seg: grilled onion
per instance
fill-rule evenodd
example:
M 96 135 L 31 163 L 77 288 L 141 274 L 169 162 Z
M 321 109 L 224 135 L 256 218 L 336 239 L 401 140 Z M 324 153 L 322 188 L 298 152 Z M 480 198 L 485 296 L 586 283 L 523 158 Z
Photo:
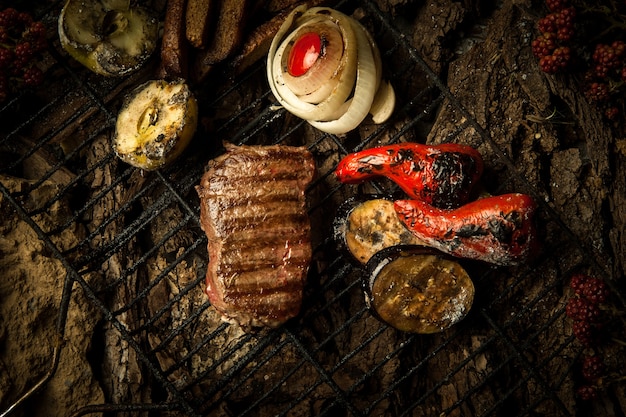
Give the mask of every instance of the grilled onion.
M 286 110 L 303 119 L 324 132 L 342 134 L 356 128 L 370 112 L 375 123 L 382 123 L 389 118 L 395 105 L 395 93 L 390 84 L 381 79 L 382 64 L 379 50 L 369 32 L 356 20 L 333 9 L 325 7 L 316 7 L 308 9 L 303 5 L 296 8 L 287 18 L 275 36 L 270 47 L 267 64 L 267 76 L 272 91 L 279 102 Z

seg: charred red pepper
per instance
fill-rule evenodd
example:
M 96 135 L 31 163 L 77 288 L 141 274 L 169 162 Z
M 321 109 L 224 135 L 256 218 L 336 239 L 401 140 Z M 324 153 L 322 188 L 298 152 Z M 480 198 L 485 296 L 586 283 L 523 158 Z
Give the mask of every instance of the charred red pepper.
M 418 199 L 439 208 L 454 208 L 468 201 L 477 182 L 483 172 L 483 161 L 479 151 L 469 146 L 454 144 L 426 145 L 414 143 L 403 143 L 368 149 L 348 155 L 340 161 L 335 171 L 338 180 L 344 183 L 359 183 L 377 177 L 384 176 L 395 182 L 410 198 Z
M 483 261 L 499 265 L 514 265 L 529 259 L 535 251 L 537 239 L 533 219 L 536 205 L 531 196 L 515 193 L 479 199 L 453 210 L 444 210 L 436 208 L 420 200 L 399 200 L 394 202 L 394 207 L 401 221 L 420 239 L 430 246 L 455 256 Z

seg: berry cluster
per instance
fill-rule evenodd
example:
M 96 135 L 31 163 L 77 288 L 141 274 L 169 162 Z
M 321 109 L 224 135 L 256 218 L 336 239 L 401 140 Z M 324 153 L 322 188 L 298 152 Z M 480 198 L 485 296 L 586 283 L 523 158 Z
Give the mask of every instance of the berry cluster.
M 597 43 L 593 52 L 591 65 L 585 75 L 587 82 L 587 87 L 585 91 L 586 98 L 591 101 L 603 106 L 605 111 L 605 115 L 609 120 L 613 120 L 619 115 L 619 111 L 611 101 L 612 96 L 621 94 L 622 89 L 620 88 L 626 81 L 626 43 L 621 40 L 616 40 L 609 44 Z
M 604 281 L 599 278 L 580 273 L 572 276 L 570 286 L 574 293 L 566 305 L 566 314 L 572 321 L 572 331 L 577 340 L 584 346 L 588 348 L 593 348 L 597 340 L 597 331 L 601 326 L 601 315 L 600 305 L 606 302 L 609 296 L 609 291 Z M 581 400 L 592 400 L 598 397 L 598 390 L 606 371 L 605 365 L 599 354 L 583 354 L 581 361 L 581 373 L 584 383 L 577 388 L 576 393 Z
M 542 18 L 537 23 L 537 27 L 541 35 L 534 39 L 532 43 L 532 50 L 535 57 L 539 59 L 539 65 L 542 70 L 550 75 L 566 69 L 569 65 L 572 58 L 571 46 L 567 43 L 573 38 L 575 27 L 576 9 L 568 5 L 566 0 L 553 0 L 546 3 L 551 12 Z
M 599 305 L 607 301 L 608 294 L 608 290 L 604 281 L 596 277 L 592 277 L 584 274 L 576 274 L 571 279 L 570 286 L 574 290 L 575 296 L 571 297 L 566 306 L 566 314 L 573 322 L 572 330 L 575 336 L 583 346 L 588 347 L 592 346 L 596 339 L 595 331 L 601 325 L 601 311 Z
M 46 30 L 43 23 L 35 21 L 29 13 L 19 12 L 13 8 L 7 8 L 0 11 L 0 102 L 5 101 L 10 94 L 16 91 L 22 86 L 37 86 L 43 82 L 44 76 L 40 68 L 36 66 L 38 55 L 47 48 Z
M 565 73 L 577 70 L 584 74 L 583 92 L 588 101 L 597 105 L 608 120 L 619 121 L 624 109 L 624 91 L 626 87 L 626 40 L 623 28 L 626 26 L 626 3 L 603 0 L 596 4 L 575 0 L 544 0 L 549 12 L 536 22 L 539 35 L 532 41 L 532 52 L 537 59 L 541 70 L 548 74 Z M 596 39 L 590 43 L 588 39 Z M 583 34 L 574 36 L 578 32 Z
M 581 367 L 580 372 L 585 382 L 577 388 L 576 393 L 581 400 L 587 401 L 596 399 L 598 395 L 598 389 L 602 384 L 602 380 L 606 373 L 606 365 L 600 356 L 595 354 L 584 354 L 581 359 Z

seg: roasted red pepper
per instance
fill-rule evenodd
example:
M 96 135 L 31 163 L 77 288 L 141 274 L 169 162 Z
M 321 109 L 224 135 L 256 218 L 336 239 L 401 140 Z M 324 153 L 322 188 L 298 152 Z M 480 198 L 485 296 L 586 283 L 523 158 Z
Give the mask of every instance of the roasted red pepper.
M 426 145 L 414 143 L 404 143 L 368 149 L 348 155 L 340 161 L 335 171 L 338 180 L 344 183 L 359 183 L 377 177 L 384 176 L 395 182 L 409 197 L 421 200 L 440 208 L 455 208 L 469 200 L 474 186 L 481 176 L 483 169 L 483 161 L 479 151 L 469 146 L 454 144 Z
M 529 195 L 514 193 L 479 199 L 453 210 L 444 210 L 436 208 L 420 200 L 399 200 L 394 202 L 394 207 L 401 221 L 420 239 L 430 246 L 455 256 L 483 261 L 499 265 L 513 265 L 528 260 L 535 252 L 537 239 L 533 220 L 536 204 Z

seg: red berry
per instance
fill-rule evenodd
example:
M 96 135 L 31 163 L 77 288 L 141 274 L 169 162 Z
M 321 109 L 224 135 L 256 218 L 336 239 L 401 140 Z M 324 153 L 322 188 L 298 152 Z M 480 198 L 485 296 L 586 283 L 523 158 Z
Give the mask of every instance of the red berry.
M 545 2 L 549 10 L 555 12 L 567 7 L 569 1 L 565 0 L 546 0 Z
M 614 106 L 610 107 L 605 110 L 605 116 L 608 120 L 615 121 L 618 119 L 620 113 L 618 108 Z
M 602 64 L 596 64 L 593 69 L 595 77 L 598 78 L 603 79 L 607 77 L 609 73 L 609 68 L 605 66 Z
M 595 355 L 591 356 L 587 355 L 583 357 L 581 371 L 582 374 L 585 379 L 591 382 L 593 382 L 603 376 L 605 371 L 605 365 L 603 361 L 600 357 Z
M 540 19 L 537 23 L 537 27 L 541 33 L 556 33 L 558 29 L 556 24 L 556 20 L 557 14 L 555 13 L 551 13 Z
M 534 39 L 532 43 L 532 49 L 533 53 L 536 57 L 540 59 L 551 54 L 555 50 L 557 46 L 556 41 L 556 35 L 550 32 L 546 32 Z
M 609 88 L 608 84 L 599 82 L 595 82 L 591 84 L 585 92 L 586 97 L 593 102 L 600 102 L 607 101 L 610 95 Z
M 29 13 L 25 12 L 18 12 L 17 16 L 16 18 L 19 23 L 25 26 L 29 25 L 33 22 L 33 18 L 32 17 Z
M 34 54 L 33 53 L 30 42 L 21 42 L 15 45 L 14 52 L 15 57 L 14 64 L 15 69 L 20 69 L 26 66 L 26 64 L 30 61 Z
M 571 56 L 571 51 L 569 47 L 563 46 L 564 47 L 559 47 L 554 50 L 553 55 L 554 56 L 556 57 L 557 61 L 562 69 L 566 67 L 569 63 Z
M 576 15 L 576 11 L 575 7 L 571 6 L 570 7 L 566 7 L 562 9 L 555 13 L 555 22 L 558 27 L 564 27 L 573 26 L 575 19 Z
M 18 22 L 18 11 L 13 8 L 7 8 L 0 12 L 0 27 L 10 28 L 14 27 Z
M 607 299 L 609 295 L 609 291 L 605 282 L 599 278 L 595 277 L 588 277 L 583 286 L 581 295 L 593 303 L 604 303 Z
M 615 53 L 619 58 L 623 57 L 625 52 L 626 52 L 626 43 L 622 41 L 618 40 L 619 41 L 614 41 L 611 45 Z
M 623 65 L 622 58 L 626 50 L 626 46 L 623 42 L 617 41 L 611 45 L 601 44 L 597 44 L 592 57 L 594 64 L 594 69 L 597 76 L 601 78 L 608 76 L 611 71 L 619 68 Z
M 564 27 L 563 28 L 559 28 L 557 31 L 557 38 L 562 41 L 566 41 L 570 40 L 573 36 L 575 31 L 574 32 L 574 28 Z
M 585 298 L 577 297 L 571 297 L 566 306 L 566 312 L 567 316 L 574 320 L 581 321 L 585 321 L 589 323 L 598 323 L 600 318 L 600 311 L 597 305 L 592 303 Z
M 596 399 L 598 395 L 597 396 L 597 391 L 595 387 L 590 385 L 586 385 L 579 387 L 576 392 L 579 398 L 584 401 L 588 401 Z
M 548 55 L 541 58 L 539 62 L 540 68 L 546 73 L 550 74 L 554 74 L 564 69 L 568 66 L 571 56 L 569 47 L 558 47 L 553 51 L 552 55 Z
M 28 12 L 19 12 L 11 7 L 0 11 L 0 101 L 4 101 L 21 86 L 36 86 L 42 83 L 44 76 L 42 70 L 34 64 L 36 55 L 47 48 L 46 28 L 42 22 L 36 22 Z
M 558 71 L 558 67 L 557 67 L 554 62 L 554 58 L 551 54 L 546 56 L 542 57 L 539 62 L 539 65 L 542 71 L 548 74 L 554 74 Z
M 43 82 L 44 76 L 43 72 L 39 68 L 35 66 L 31 66 L 25 70 L 23 74 L 23 78 L 25 85 L 33 87 L 39 85 Z
M 45 27 L 42 22 L 33 22 L 28 28 L 24 35 L 24 39 L 30 42 L 34 53 L 38 53 L 41 52 L 47 48 L 46 31 Z
M 6 69 L 10 66 L 13 61 L 14 57 L 14 53 L 11 49 L 0 46 L 0 70 Z
M 322 41 L 318 33 L 308 32 L 300 36 L 294 43 L 289 54 L 289 56 L 287 68 L 290 75 L 296 77 L 304 75 L 313 65 L 317 60 L 320 55 L 322 47 Z
M 579 321 L 577 320 L 572 322 L 572 332 L 575 337 L 583 346 L 587 347 L 591 347 L 595 341 L 595 335 L 591 324 L 586 321 Z
M 580 273 L 581 274 L 576 274 L 572 276 L 570 282 L 570 286 L 575 293 L 580 295 L 583 283 L 585 282 L 588 276 Z

